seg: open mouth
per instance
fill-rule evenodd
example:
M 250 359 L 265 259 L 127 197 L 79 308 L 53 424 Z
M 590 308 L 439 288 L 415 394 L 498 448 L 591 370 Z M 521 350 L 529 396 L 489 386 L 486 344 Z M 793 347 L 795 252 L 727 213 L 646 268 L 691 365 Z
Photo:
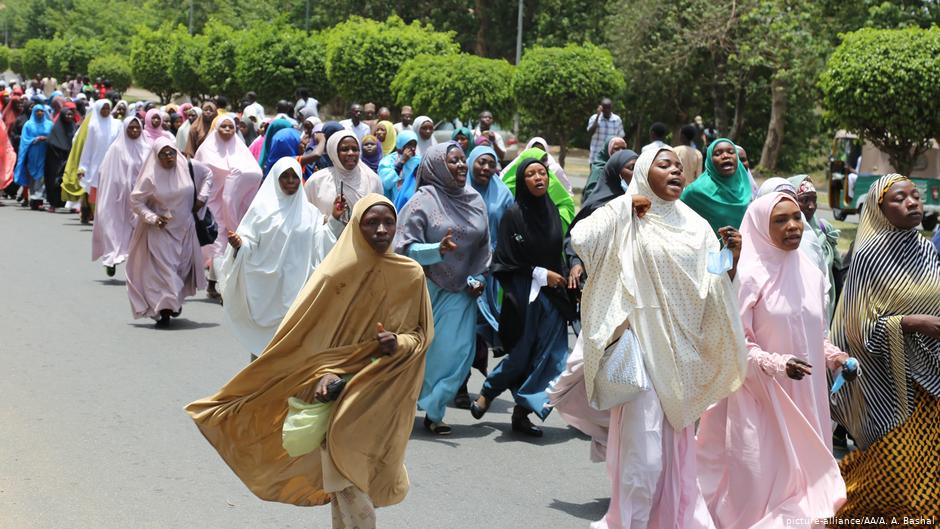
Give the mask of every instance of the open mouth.
M 802 238 L 802 234 L 791 234 L 786 236 L 784 240 L 789 243 L 793 244 L 795 243 L 797 244 L 801 242 Z
M 676 178 L 671 178 L 666 181 L 667 188 L 668 187 L 672 187 L 679 188 L 681 189 L 683 185 L 683 179 L 680 177 L 674 177 Z
M 538 189 L 543 189 L 545 188 L 545 184 L 543 182 L 539 182 L 535 184 L 535 188 Z

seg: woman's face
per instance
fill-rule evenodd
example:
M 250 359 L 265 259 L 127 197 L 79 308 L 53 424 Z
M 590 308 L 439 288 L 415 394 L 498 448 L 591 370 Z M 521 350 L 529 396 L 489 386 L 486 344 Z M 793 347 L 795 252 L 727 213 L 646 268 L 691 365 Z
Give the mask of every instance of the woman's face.
M 138 121 L 134 120 L 126 127 L 126 136 L 132 140 L 136 140 L 141 136 L 142 129 Z
M 462 150 L 466 151 L 469 144 L 469 140 L 466 136 L 462 134 L 458 134 L 455 140 Z
M 429 121 L 424 121 L 419 130 L 419 134 L 422 139 L 426 140 L 430 139 L 433 133 L 433 123 Z
M 667 150 L 662 150 L 656 156 L 649 170 L 648 179 L 650 187 L 654 194 L 661 199 L 668 201 L 674 201 L 679 199 L 684 188 L 684 180 L 682 172 L 682 165 L 675 153 Z
M 312 132 L 314 127 L 313 123 L 308 121 L 304 121 L 302 125 L 304 131 L 307 136 L 309 136 Z
M 150 126 L 155 129 L 161 127 L 162 125 L 162 119 L 160 115 L 159 114 L 155 114 L 151 117 L 150 122 Z
M 191 124 L 194 123 L 198 116 L 197 110 L 193 109 L 189 109 L 186 114 L 188 120 Z
M 45 114 L 44 110 L 37 110 L 35 114 L 36 120 L 38 120 L 40 121 L 44 119 Z
M 387 252 L 396 233 L 396 224 L 397 220 L 394 212 L 386 204 L 377 204 L 367 209 L 363 215 L 359 225 L 360 232 L 373 249 L 379 254 L 383 254 Z
M 801 210 L 808 221 L 812 220 L 817 209 L 817 192 L 807 192 L 799 195 L 797 199 Z
M 464 152 L 458 148 L 451 148 L 447 153 L 446 158 L 446 162 L 448 169 L 456 182 L 457 186 L 461 187 L 465 186 L 468 169 Z
M 239 121 L 238 128 L 243 134 L 247 134 L 248 130 L 248 126 L 246 122 L 244 121 Z
M 218 131 L 220 137 L 223 141 L 227 141 L 234 137 L 235 133 L 235 127 L 234 123 L 230 120 L 226 120 L 219 124 Z
M 379 142 L 384 142 L 387 137 L 387 129 L 383 126 L 378 126 L 374 132 L 374 136 L 375 135 Z
M 103 104 L 99 112 L 100 117 L 104 118 L 109 117 L 111 112 L 111 108 L 110 104 L 106 103 L 104 104 Z
M 783 199 L 772 208 L 769 223 L 769 235 L 774 245 L 781 249 L 788 251 L 798 250 L 801 242 L 803 231 L 802 213 L 799 206 L 790 200 Z
M 637 158 L 633 158 L 625 164 L 620 173 L 621 179 L 628 185 L 631 183 Z
M 286 195 L 290 196 L 295 194 L 299 190 L 301 182 L 300 177 L 298 176 L 293 168 L 287 168 L 278 178 L 278 182 L 281 189 Z
M 165 169 L 172 169 L 176 165 L 177 155 L 177 151 L 170 146 L 165 146 L 159 151 L 158 156 L 158 160 L 161 166 Z
M 355 168 L 359 161 L 360 155 L 360 151 L 358 143 L 356 139 L 351 137 L 346 137 L 341 140 L 338 146 L 338 152 L 340 164 L 347 170 L 351 170 Z
M 611 157 L 615 153 L 627 148 L 626 142 L 623 138 L 617 137 L 610 141 L 611 142 L 608 150 Z
M 537 198 L 544 196 L 547 191 L 548 173 L 545 167 L 539 163 L 533 163 L 526 167 L 523 175 L 525 184 L 530 194 Z
M 268 127 L 268 123 L 263 123 L 259 126 L 258 133 L 259 131 L 259 135 L 264 135 Z
M 714 148 L 712 155 L 712 161 L 719 174 L 724 177 L 731 177 L 736 171 L 738 162 L 736 149 L 730 142 L 722 142 Z
M 473 175 L 474 183 L 484 187 L 488 185 L 492 177 L 496 170 L 496 162 L 492 155 L 485 154 L 477 157 L 474 162 L 473 167 Z
M 202 106 L 203 112 L 203 118 L 208 122 L 214 120 L 217 115 L 217 111 L 215 105 L 207 102 Z
M 365 155 L 372 157 L 378 150 L 378 143 L 372 140 L 368 140 L 363 142 L 362 148 Z
M 900 229 L 912 229 L 917 227 L 923 219 L 923 204 L 920 193 L 912 181 L 907 180 L 893 184 L 884 195 L 880 208 L 890 223 Z

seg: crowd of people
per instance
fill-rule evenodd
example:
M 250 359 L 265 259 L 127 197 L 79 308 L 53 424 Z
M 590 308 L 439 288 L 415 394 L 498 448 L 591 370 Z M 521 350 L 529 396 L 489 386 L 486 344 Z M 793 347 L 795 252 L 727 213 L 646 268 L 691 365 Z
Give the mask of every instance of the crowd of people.
M 0 189 L 33 210 L 68 208 L 93 225 L 92 256 L 111 277 L 123 262 L 132 314 L 170 328 L 187 298 L 202 290 L 222 303 L 226 325 L 251 356 L 249 364 L 216 394 L 186 407 L 201 431 L 243 482 L 260 498 L 302 505 L 332 504 L 334 527 L 375 527 L 375 508 L 403 501 L 409 486 L 403 463 L 416 407 L 429 434 L 444 437 L 453 431 L 444 418 L 451 404 L 480 420 L 507 390 L 515 401 L 510 427 L 521 436 L 542 436 L 538 423 L 553 411 L 592 438 L 591 459 L 606 462 L 612 490 L 609 511 L 593 528 L 776 528 L 794 525 L 842 527 L 865 515 L 940 517 L 940 400 L 940 255 L 916 229 L 924 213 L 919 191 L 906 176 L 886 175 L 869 192 L 853 250 L 843 263 L 837 230 L 815 215 L 817 193 L 811 178 L 769 179 L 758 187 L 741 147 L 689 124 L 670 147 L 667 127 L 655 123 L 640 154 L 627 148 L 622 122 L 605 99 L 590 120 L 592 168 L 578 207 L 572 183 L 541 137 L 532 138 L 513 161 L 489 111 L 481 111 L 477 128 L 455 128 L 449 141 L 437 142 L 432 119 L 403 106 L 395 123 L 390 108 L 353 103 L 342 121 L 321 121 L 319 102 L 304 89 L 269 115 L 252 92 L 232 110 L 226 98 L 163 106 L 53 91 L 40 96 L 13 85 L 0 94 Z M 328 424 L 315 446 L 300 454 L 285 452 L 281 430 L 297 399 Z M 833 420 L 846 430 L 858 448 L 840 462 L 833 457 Z M 476 399 L 466 388 L 474 367 L 486 376 Z M 578 332 L 573 351 L 568 348 L 568 327 Z M 490 353 L 501 360 L 490 371 Z

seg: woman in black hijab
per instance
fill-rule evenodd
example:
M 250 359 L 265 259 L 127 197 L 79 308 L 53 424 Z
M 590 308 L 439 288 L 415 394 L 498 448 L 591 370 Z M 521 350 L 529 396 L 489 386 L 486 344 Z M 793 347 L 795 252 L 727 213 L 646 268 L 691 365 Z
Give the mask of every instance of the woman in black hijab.
M 544 421 L 550 411 L 546 389 L 565 367 L 567 355 L 567 324 L 573 317 L 573 306 L 568 297 L 566 273 L 562 252 L 563 234 L 558 210 L 547 194 L 549 178 L 548 167 L 541 161 L 530 159 L 521 164 L 517 173 L 524 178 L 517 186 L 515 202 L 505 213 L 500 223 L 497 244 L 491 271 L 503 288 L 504 296 L 499 325 L 500 337 L 508 354 L 488 376 L 479 397 L 470 407 L 474 418 L 481 418 L 495 398 L 507 389 L 512 391 L 516 403 L 512 418 L 512 430 L 539 438 L 543 432 L 529 420 L 528 415 L 533 412 Z
M 77 106 L 73 103 L 67 102 L 61 110 L 49 136 L 44 172 L 45 187 L 46 191 L 47 211 L 54 212 L 56 208 L 62 208 L 66 203 L 61 200 L 61 188 L 62 178 L 72 146 L 73 137 L 78 129 L 76 118 Z

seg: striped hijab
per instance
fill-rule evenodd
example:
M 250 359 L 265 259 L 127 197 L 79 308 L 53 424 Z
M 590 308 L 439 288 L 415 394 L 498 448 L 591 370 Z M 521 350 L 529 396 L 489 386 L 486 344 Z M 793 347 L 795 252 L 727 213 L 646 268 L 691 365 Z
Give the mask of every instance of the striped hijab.
M 890 223 L 879 207 L 884 192 L 894 184 L 908 179 L 892 173 L 883 177 L 873 185 L 866 199 L 856 241 L 856 247 L 842 297 L 836 309 L 831 328 L 831 340 L 837 346 L 859 360 L 863 370 L 858 380 L 845 386 L 833 399 L 833 417 L 849 431 L 861 448 L 866 448 L 906 420 L 914 409 L 915 382 L 934 396 L 940 396 L 940 342 L 920 334 L 903 334 L 900 321 L 904 315 L 923 314 L 940 316 L 940 256 L 929 241 L 915 229 L 899 229 Z

